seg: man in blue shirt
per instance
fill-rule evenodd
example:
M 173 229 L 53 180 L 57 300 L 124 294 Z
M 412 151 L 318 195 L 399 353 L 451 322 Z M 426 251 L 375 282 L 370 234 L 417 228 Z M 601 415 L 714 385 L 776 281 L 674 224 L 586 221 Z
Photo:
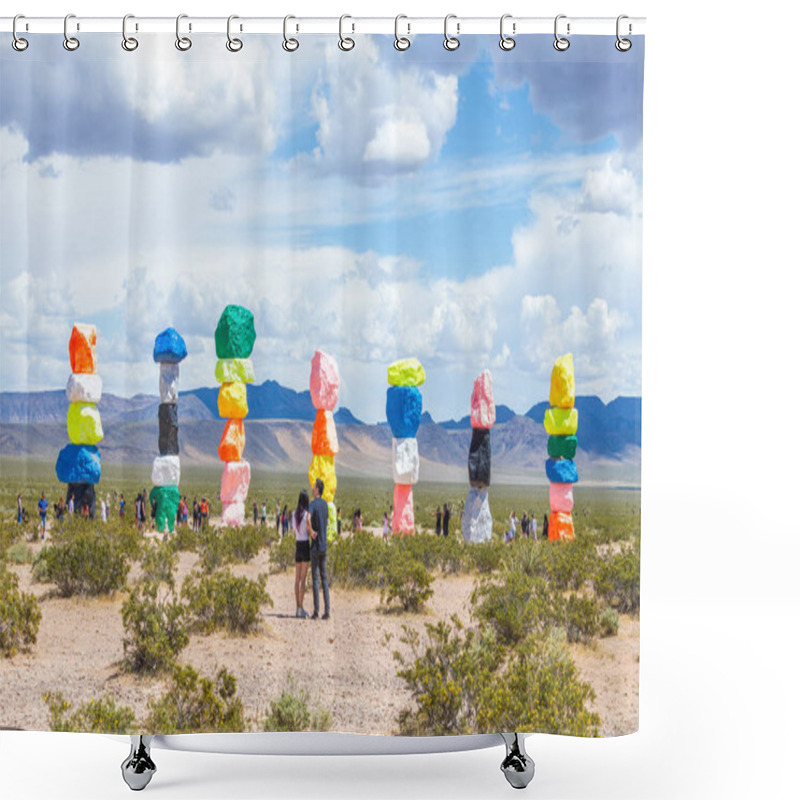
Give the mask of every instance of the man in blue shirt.
M 45 536 L 47 512 L 49 504 L 45 496 L 45 492 L 43 491 L 40 499 L 37 505 L 40 518 L 41 539 L 44 540 Z
M 328 505 L 322 497 L 324 490 L 324 482 L 318 478 L 312 487 L 313 499 L 309 507 L 309 513 L 311 524 L 311 561 L 314 610 L 311 619 L 319 619 L 319 596 L 320 580 L 322 584 L 325 610 L 322 619 L 327 620 L 330 616 L 330 605 L 329 590 L 326 567 L 326 558 L 328 511 Z

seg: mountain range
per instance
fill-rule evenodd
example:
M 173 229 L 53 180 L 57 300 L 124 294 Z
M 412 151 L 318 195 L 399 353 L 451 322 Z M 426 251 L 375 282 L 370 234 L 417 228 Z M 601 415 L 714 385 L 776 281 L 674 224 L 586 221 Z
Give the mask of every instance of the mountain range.
M 260 385 L 249 384 L 246 457 L 258 469 L 304 472 L 309 462 L 311 430 L 315 414 L 309 391 L 297 392 L 269 379 Z M 605 405 L 597 396 L 576 397 L 579 418 L 577 463 L 584 479 L 638 484 L 641 440 L 641 397 L 619 397 Z M 0 392 L 0 455 L 53 460 L 66 442 L 67 399 L 63 391 Z M 497 422 L 492 431 L 492 461 L 494 478 L 511 483 L 543 479 L 547 437 L 542 424 L 548 402 L 538 402 L 522 415 L 503 405 L 497 405 Z M 127 399 L 106 393 L 98 405 L 106 436 L 100 446 L 104 460 L 131 463 L 148 463 L 157 453 L 157 395 L 136 395 Z M 391 475 L 391 432 L 386 424 L 366 424 L 344 406 L 334 413 L 340 446 L 336 469 L 344 474 Z M 421 476 L 428 479 L 463 480 L 471 435 L 470 416 L 438 422 L 425 410 L 417 436 L 421 458 Z M 217 388 L 200 388 L 181 392 L 179 403 L 181 458 L 188 463 L 213 463 L 224 424 L 217 413 Z

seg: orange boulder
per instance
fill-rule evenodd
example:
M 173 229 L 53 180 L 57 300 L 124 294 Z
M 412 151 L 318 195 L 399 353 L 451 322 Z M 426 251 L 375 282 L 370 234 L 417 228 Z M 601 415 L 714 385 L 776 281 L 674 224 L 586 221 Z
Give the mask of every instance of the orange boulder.
M 312 433 L 311 449 L 313 454 L 317 455 L 334 456 L 338 453 L 339 447 L 337 434 L 332 412 L 324 409 L 319 409 L 317 411 Z
M 69 343 L 69 353 L 72 372 L 80 374 L 94 374 L 97 370 L 96 345 L 96 329 L 94 325 L 82 323 L 74 323 Z
M 240 461 L 242 460 L 245 444 L 245 433 L 243 420 L 238 418 L 231 418 L 227 422 L 221 439 L 218 448 L 219 459 L 225 462 Z
M 548 537 L 549 541 L 570 540 L 574 540 L 575 536 L 574 531 L 573 520 L 571 514 L 560 512 L 553 512 L 549 518 Z

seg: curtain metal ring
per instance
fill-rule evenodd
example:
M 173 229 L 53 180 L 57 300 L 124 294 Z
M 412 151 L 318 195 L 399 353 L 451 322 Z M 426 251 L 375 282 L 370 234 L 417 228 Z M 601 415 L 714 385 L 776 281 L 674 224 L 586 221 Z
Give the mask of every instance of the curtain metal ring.
M 444 38 L 443 47 L 449 51 L 456 51 L 460 45 L 460 40 L 455 36 L 450 36 L 448 30 L 449 21 L 452 19 L 457 19 L 457 15 L 453 14 L 448 14 L 444 20 Z M 460 28 L 460 23 L 457 23 L 456 31 L 459 32 Z
M 121 45 L 124 50 L 131 52 L 137 49 L 139 45 L 138 38 L 127 36 L 127 21 L 134 18 L 133 14 L 128 14 L 123 17 L 122 26 L 122 40 Z
M 241 39 L 232 37 L 231 32 L 231 24 L 234 19 L 239 19 L 238 15 L 232 15 L 228 17 L 227 24 L 227 35 L 226 48 L 231 52 L 238 52 L 243 48 L 243 43 Z
M 394 47 L 399 51 L 405 51 L 411 46 L 411 42 L 409 38 L 405 37 L 400 37 L 399 32 L 399 21 L 402 19 L 408 19 L 406 15 L 402 14 L 395 17 L 395 38 Z M 408 34 L 410 32 L 410 23 L 407 23 Z
M 343 24 L 345 19 L 352 19 L 351 15 L 345 14 L 339 18 L 339 40 L 338 45 L 341 50 L 346 51 L 351 51 L 355 46 L 355 41 L 350 37 L 343 37 Z M 353 33 L 355 29 L 354 23 L 351 23 Z
M 616 49 L 621 52 L 626 52 L 631 49 L 632 43 L 630 39 L 622 38 L 620 34 L 620 24 L 623 19 L 629 19 L 628 15 L 621 15 L 617 18 L 616 25 L 616 36 L 617 40 L 615 44 Z M 629 23 L 629 34 L 631 33 L 632 27 Z
M 24 15 L 19 14 L 14 16 L 12 26 L 12 47 L 19 52 L 26 50 L 29 45 L 28 40 L 19 36 L 17 32 L 17 24 L 19 19 L 25 19 Z
M 288 15 L 284 18 L 283 29 L 283 38 L 284 40 L 282 44 L 283 49 L 288 52 L 295 52 L 299 47 L 299 41 L 295 38 L 288 38 L 288 24 L 289 20 L 296 19 L 296 17 L 292 15 Z
M 568 38 L 560 36 L 558 28 L 560 19 L 567 19 L 567 15 L 560 14 L 555 17 L 554 28 L 555 41 L 554 42 L 554 48 L 560 52 L 566 51 L 570 47 L 570 42 Z M 570 24 L 568 21 L 567 26 L 567 36 L 570 32 Z
M 500 40 L 499 45 L 502 50 L 507 51 L 513 50 L 516 44 L 515 39 L 511 36 L 506 35 L 504 31 L 504 24 L 506 19 L 512 19 L 512 14 L 503 14 L 500 20 Z M 512 32 L 515 33 L 516 29 L 515 23 L 512 23 Z
M 76 18 L 76 14 L 67 14 L 64 19 L 64 37 L 63 46 L 67 51 L 76 51 L 80 45 L 80 41 L 75 37 L 69 36 L 68 26 L 69 20 Z
M 188 18 L 188 14 L 179 14 L 176 19 L 176 38 L 175 45 L 177 49 L 184 52 L 188 50 L 192 47 L 192 40 L 188 37 L 181 35 L 180 28 L 180 23 L 182 19 Z

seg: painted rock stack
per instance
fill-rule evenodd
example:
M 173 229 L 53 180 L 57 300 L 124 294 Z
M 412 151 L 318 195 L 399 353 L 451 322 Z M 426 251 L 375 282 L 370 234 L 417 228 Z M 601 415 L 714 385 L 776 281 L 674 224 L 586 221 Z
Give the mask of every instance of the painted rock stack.
M 102 380 L 97 374 L 96 338 L 96 326 L 75 322 L 69 342 L 69 354 L 72 373 L 68 380 L 66 392 L 69 403 L 67 422 L 69 444 L 59 452 L 56 464 L 56 473 L 59 481 L 68 484 L 67 503 L 72 498 L 76 513 L 81 514 L 85 506 L 91 519 L 95 516 L 95 486 L 100 480 L 100 454 L 96 445 L 103 439 L 103 430 L 97 406 L 102 394 Z
M 222 504 L 222 525 L 241 526 L 245 518 L 245 505 L 250 483 L 250 464 L 242 458 L 245 444 L 244 420 L 248 412 L 246 384 L 254 381 L 254 369 L 250 358 L 256 337 L 253 313 L 238 305 L 228 305 L 222 313 L 215 332 L 215 341 L 217 360 L 215 375 L 220 387 L 218 398 L 218 410 L 221 418 L 227 420 L 218 449 L 219 458 L 225 463 L 221 481 L 220 497 Z
M 340 385 L 340 379 L 337 363 L 333 358 L 321 350 L 316 350 L 312 358 L 310 380 L 309 384 L 312 402 L 316 410 L 315 420 L 312 431 L 312 459 L 308 472 L 309 483 L 312 487 L 318 478 L 322 480 L 324 486 L 323 499 L 329 504 L 329 512 L 336 493 L 337 485 L 335 470 L 335 457 L 338 453 L 339 447 L 333 411 L 337 404 Z
M 423 367 L 415 357 L 396 361 L 388 367 L 388 382 L 390 386 L 387 391 L 386 416 L 393 435 L 393 473 L 395 484 L 393 498 L 392 530 L 396 533 L 413 534 L 415 530 L 413 495 L 412 487 L 419 481 L 419 456 L 416 435 L 420 424 L 422 409 L 422 397 L 418 387 L 424 383 L 426 376 Z
M 473 432 L 468 457 L 468 469 L 470 488 L 465 504 L 462 520 L 462 534 L 465 542 L 484 542 L 492 540 L 492 521 L 488 497 L 488 489 L 491 479 L 491 447 L 490 430 L 496 419 L 496 411 L 493 396 L 491 372 L 484 370 L 474 383 L 471 401 L 471 412 L 470 419 Z
M 550 511 L 548 537 L 550 541 L 575 539 L 572 515 L 573 503 L 573 484 L 577 483 L 578 475 L 574 459 L 577 447 L 578 412 L 575 408 L 575 380 L 572 353 L 557 358 L 552 371 L 549 402 L 551 406 L 545 413 L 544 425 L 548 435 L 548 459 L 546 463 L 546 472 L 550 485 Z
M 149 497 L 155 508 L 155 528 L 160 532 L 168 530 L 173 533 L 180 499 L 179 487 L 180 471 L 177 406 L 180 363 L 188 354 L 184 340 L 174 328 L 168 328 L 156 336 L 152 358 L 159 366 L 160 405 L 158 410 L 159 426 L 159 455 L 154 459 L 151 477 L 154 486 Z

